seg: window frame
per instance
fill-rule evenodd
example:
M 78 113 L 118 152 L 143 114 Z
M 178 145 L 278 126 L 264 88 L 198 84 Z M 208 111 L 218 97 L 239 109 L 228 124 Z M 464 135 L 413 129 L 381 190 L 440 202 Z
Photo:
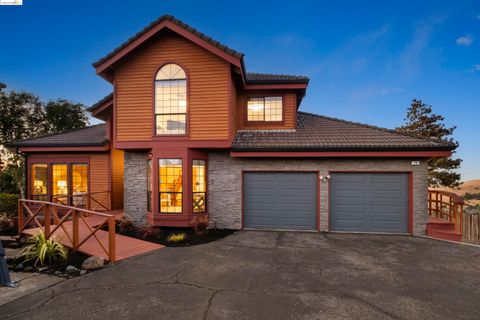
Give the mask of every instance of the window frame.
M 153 163 L 152 159 L 147 159 L 147 187 L 147 211 L 149 212 L 153 212 Z
M 193 158 L 191 162 L 191 190 L 192 202 L 191 204 L 192 214 L 200 214 L 207 213 L 208 211 L 208 159 Z M 205 187 L 204 191 L 199 192 L 195 192 L 194 189 L 194 181 L 193 169 L 194 161 L 203 161 L 205 170 L 203 178 L 204 178 L 204 181 Z M 203 211 L 195 211 L 194 206 L 193 200 L 196 193 L 203 193 L 204 195 L 204 202 L 205 202 Z
M 153 122 L 152 129 L 152 133 L 153 137 L 159 139 L 163 138 L 176 137 L 187 137 L 189 134 L 189 90 L 189 75 L 187 69 L 180 63 L 174 61 L 170 61 L 160 65 L 153 75 L 153 95 L 152 122 Z M 156 113 L 156 100 L 157 96 L 156 94 L 157 82 L 164 81 L 174 81 L 177 80 L 185 80 L 186 94 L 186 99 L 185 113 Z M 166 133 L 157 133 L 157 116 L 163 115 L 185 115 L 185 133 L 174 133 L 170 134 Z M 182 69 L 185 74 L 185 79 L 156 80 L 156 78 L 161 69 L 170 64 L 174 64 L 178 66 Z
M 51 185 L 50 176 L 50 167 L 49 163 L 35 162 L 33 162 L 29 164 L 29 182 L 30 180 L 29 188 L 28 190 L 30 194 L 29 198 L 33 200 L 39 200 L 39 197 L 42 197 L 41 201 L 50 201 L 50 183 Z M 46 166 L 46 194 L 39 194 L 33 193 L 34 182 L 33 175 L 33 167 L 37 165 L 42 165 Z
M 262 95 L 250 95 L 246 96 L 245 103 L 244 102 L 245 107 L 244 118 L 246 124 L 250 124 L 275 125 L 284 124 L 285 122 L 285 95 L 283 94 L 266 94 Z M 281 98 L 281 120 L 269 121 L 265 120 L 265 98 L 269 98 L 267 97 L 277 97 Z M 251 98 L 255 99 L 262 98 L 264 102 L 263 115 L 264 113 L 264 120 L 249 120 L 248 115 L 248 103 Z
M 184 184 L 184 178 L 186 173 L 184 169 L 184 158 L 166 157 L 164 158 L 157 158 L 158 174 L 157 173 L 158 179 L 157 177 L 158 193 L 157 197 L 158 199 L 158 211 L 160 214 L 175 215 L 180 215 L 184 214 L 184 191 L 185 191 Z M 182 171 L 181 174 L 181 192 L 176 191 L 170 192 L 172 191 L 161 191 L 161 177 L 160 173 L 161 167 L 160 162 L 163 160 L 176 160 L 180 161 L 180 167 Z M 181 203 L 181 208 L 180 212 L 166 212 L 162 211 L 162 193 L 167 194 L 180 194 L 181 198 L 180 205 Z M 167 171 L 168 173 L 168 166 Z

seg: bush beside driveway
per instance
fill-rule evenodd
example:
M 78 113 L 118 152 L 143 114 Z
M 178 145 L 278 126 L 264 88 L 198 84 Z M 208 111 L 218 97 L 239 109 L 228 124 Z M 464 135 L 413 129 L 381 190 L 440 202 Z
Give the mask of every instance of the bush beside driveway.
M 0 306 L 0 319 L 58 319 L 63 317 L 71 319 L 108 319 L 152 319 L 330 319 L 335 318 L 356 319 L 430 319 L 477 318 L 480 310 L 480 248 L 415 237 L 283 232 L 242 231 L 216 242 L 187 248 L 167 248 L 120 262 L 103 270 L 63 282 L 53 287 Z

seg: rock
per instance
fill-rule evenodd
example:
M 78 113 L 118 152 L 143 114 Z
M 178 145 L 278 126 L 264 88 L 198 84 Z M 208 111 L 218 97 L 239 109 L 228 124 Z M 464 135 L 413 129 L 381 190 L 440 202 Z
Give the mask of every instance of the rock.
M 103 268 L 104 264 L 105 264 L 105 260 L 103 257 L 94 256 L 87 258 L 82 264 L 82 269 L 87 270 L 93 270 Z
M 20 271 L 21 271 L 25 268 L 24 267 L 23 263 L 21 263 L 15 266 L 15 270 Z
M 57 271 L 54 272 L 54 275 L 57 276 L 63 276 L 63 273 L 62 272 L 57 270 Z
M 27 272 L 31 272 L 35 270 L 34 267 L 30 266 L 28 266 L 24 268 L 24 271 Z
M 72 265 L 68 265 L 65 270 L 67 274 L 72 275 L 80 274 L 79 273 L 79 269 Z
M 38 272 L 43 272 L 49 269 L 47 268 L 49 267 L 40 267 L 42 268 L 38 268 Z
M 86 270 L 82 270 L 84 269 L 80 270 L 80 275 L 84 275 L 88 273 L 88 271 Z

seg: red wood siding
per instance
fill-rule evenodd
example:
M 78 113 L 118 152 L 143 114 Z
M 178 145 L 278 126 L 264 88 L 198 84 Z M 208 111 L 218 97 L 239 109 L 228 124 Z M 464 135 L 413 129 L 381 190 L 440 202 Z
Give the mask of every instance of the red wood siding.
M 154 75 L 160 66 L 168 62 L 177 63 L 184 67 L 188 78 L 188 91 L 187 104 L 189 135 L 191 140 L 226 140 L 229 136 L 228 113 L 230 70 L 229 63 L 208 51 L 177 35 L 163 32 L 128 57 L 115 68 L 115 94 L 116 137 L 117 141 L 151 141 L 153 133 Z

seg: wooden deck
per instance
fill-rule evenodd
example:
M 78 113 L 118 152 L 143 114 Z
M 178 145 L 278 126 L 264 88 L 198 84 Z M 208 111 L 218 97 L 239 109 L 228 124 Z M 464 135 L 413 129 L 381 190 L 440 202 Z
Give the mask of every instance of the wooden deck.
M 165 246 L 121 235 L 115 234 L 116 261 L 128 258 L 158 249 L 162 248 Z M 92 236 L 87 240 L 76 251 L 92 256 L 100 256 L 109 261 L 108 255 L 94 236 Z M 62 224 L 63 228 L 59 228 L 53 232 L 52 236 L 58 241 L 68 248 L 72 248 L 72 244 L 68 237 L 72 238 L 73 232 L 73 221 L 67 221 Z M 91 229 L 104 224 L 107 219 L 101 216 L 84 217 Z M 91 233 L 86 224 L 83 220 L 79 220 L 79 240 L 80 244 Z M 108 231 L 98 230 L 95 234 L 104 247 L 108 249 L 109 237 Z M 24 229 L 21 234 L 32 236 L 36 234 L 43 229 L 39 228 Z M 117 211 L 103 212 L 106 214 L 115 215 L 115 220 L 121 220 L 123 217 L 123 211 L 119 210 Z M 51 230 L 55 229 L 56 225 L 51 225 Z

